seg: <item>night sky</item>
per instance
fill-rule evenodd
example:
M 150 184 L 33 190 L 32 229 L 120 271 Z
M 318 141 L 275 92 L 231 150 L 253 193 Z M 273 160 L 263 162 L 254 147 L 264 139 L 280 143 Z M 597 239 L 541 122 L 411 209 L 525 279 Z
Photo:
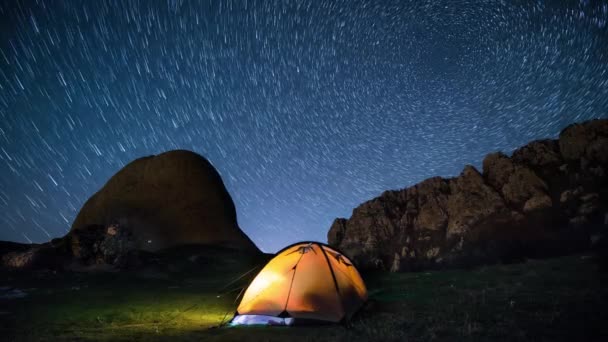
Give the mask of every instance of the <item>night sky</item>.
M 125 164 L 139 157 L 174 149 L 189 149 L 206 156 L 219 171 L 235 202 L 240 226 L 262 250 L 271 252 L 298 240 L 324 240 L 334 217 L 348 217 L 354 207 L 386 190 L 406 187 L 431 176 L 455 176 L 468 164 L 479 166 L 484 155 L 497 150 L 508 152 L 533 139 L 555 137 L 567 123 L 608 116 L 608 3 L 604 1 L 323 1 L 230 1 L 207 3 L 196 1 L 7 1 L 0 3 L 0 240 L 43 242 L 66 233 L 82 204 Z

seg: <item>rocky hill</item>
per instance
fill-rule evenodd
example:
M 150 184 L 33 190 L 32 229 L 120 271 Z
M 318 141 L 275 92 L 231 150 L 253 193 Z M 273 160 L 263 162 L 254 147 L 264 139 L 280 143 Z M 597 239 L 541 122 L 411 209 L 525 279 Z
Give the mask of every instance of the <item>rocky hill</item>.
M 72 231 L 93 225 L 101 225 L 106 226 L 116 224 L 127 227 L 132 231 L 138 248 L 153 251 L 183 244 L 206 244 L 219 245 L 254 251 L 258 250 L 251 240 L 244 234 L 238 226 L 234 204 L 215 168 L 203 157 L 193 152 L 182 150 L 177 150 L 138 159 L 130 163 L 113 176 L 105 185 L 83 205 L 72 226 Z
M 560 134 L 558 140 L 541 140 L 532 142 L 514 151 L 510 157 L 500 152 L 488 154 L 484 159 L 482 173 L 471 166 L 466 166 L 460 175 L 449 179 L 434 177 L 403 190 L 387 191 L 355 208 L 350 219 L 339 218 L 334 221 L 328 233 L 328 243 L 345 251 L 362 267 L 396 271 L 451 266 L 462 266 L 501 261 L 511 261 L 527 257 L 539 257 L 563 254 L 586 249 L 601 239 L 608 229 L 608 120 L 595 120 L 566 127 Z
M 76 269 L 84 267 L 99 266 L 114 268 L 130 268 L 156 258 L 151 253 L 174 248 L 198 246 L 205 248 L 226 248 L 252 254 L 261 254 L 258 248 L 239 228 L 234 204 L 217 171 L 205 158 L 193 152 L 177 150 L 135 160 L 116 173 L 105 185 L 84 204 L 74 222 L 71 231 L 65 236 L 40 245 L 26 245 L 10 243 L 0 244 L 0 266 L 16 269 L 46 268 L 53 269 Z

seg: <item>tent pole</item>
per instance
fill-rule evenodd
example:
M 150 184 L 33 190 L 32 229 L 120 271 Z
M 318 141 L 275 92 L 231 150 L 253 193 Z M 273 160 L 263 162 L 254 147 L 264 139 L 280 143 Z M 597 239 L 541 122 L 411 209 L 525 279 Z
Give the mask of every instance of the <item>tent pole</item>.
M 335 275 L 334 271 L 328 256 L 324 249 L 322 245 L 318 244 L 318 245 L 322 252 L 324 256 L 332 276 L 333 281 L 335 286 L 337 296 L 345 316 L 346 316 L 346 313 L 345 308 L 339 288 L 336 276 Z
M 300 257 L 296 263 L 293 267 L 293 272 L 288 293 L 283 312 L 287 312 L 287 308 L 294 280 L 298 265 L 305 253 L 302 253 Z

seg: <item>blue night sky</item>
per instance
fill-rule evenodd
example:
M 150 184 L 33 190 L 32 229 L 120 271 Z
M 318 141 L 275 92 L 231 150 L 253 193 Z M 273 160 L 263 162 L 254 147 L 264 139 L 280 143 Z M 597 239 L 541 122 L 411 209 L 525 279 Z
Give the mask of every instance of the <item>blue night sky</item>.
M 0 240 L 43 242 L 66 233 L 82 204 L 125 164 L 138 157 L 175 149 L 190 149 L 207 157 L 219 171 L 235 202 L 240 226 L 262 250 L 271 252 L 298 240 L 324 240 L 334 217 L 348 217 L 354 207 L 386 190 L 406 187 L 431 176 L 456 176 L 466 163 L 479 166 L 484 154 L 499 150 L 508 152 L 530 140 L 555 136 L 568 123 L 608 116 L 608 5 L 607 1 L 352 1 L 140 1 L 9 1 L 0 3 Z

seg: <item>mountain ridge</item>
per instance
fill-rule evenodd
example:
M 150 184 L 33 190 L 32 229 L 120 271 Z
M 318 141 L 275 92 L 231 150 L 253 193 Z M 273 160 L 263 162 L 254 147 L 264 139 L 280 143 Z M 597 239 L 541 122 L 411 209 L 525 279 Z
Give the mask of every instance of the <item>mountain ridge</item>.
M 433 177 L 401 190 L 389 190 L 355 208 L 350 218 L 336 218 L 328 232 L 328 243 L 347 252 L 362 267 L 395 271 L 469 265 L 544 256 L 565 254 L 588 248 L 603 235 L 608 222 L 607 200 L 608 196 L 608 181 L 606 175 L 608 168 L 608 120 L 597 119 L 565 127 L 557 139 L 535 140 L 515 150 L 511 156 L 496 151 L 485 156 L 481 172 L 471 165 L 466 165 L 460 175 L 451 178 Z

